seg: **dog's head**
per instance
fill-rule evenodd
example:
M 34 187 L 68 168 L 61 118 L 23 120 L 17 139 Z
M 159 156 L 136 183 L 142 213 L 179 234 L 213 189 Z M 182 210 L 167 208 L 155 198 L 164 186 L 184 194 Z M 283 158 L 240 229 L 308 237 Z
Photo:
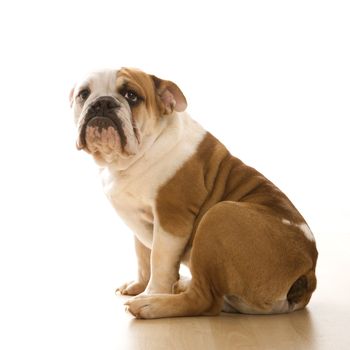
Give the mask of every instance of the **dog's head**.
M 70 93 L 70 100 L 78 130 L 77 143 L 77 148 L 82 149 L 92 154 L 97 162 L 103 164 L 112 162 L 120 158 L 130 158 L 138 154 L 143 147 L 146 141 L 156 134 L 165 118 L 169 117 L 172 113 L 184 111 L 187 105 L 185 97 L 177 85 L 170 81 L 165 81 L 136 69 L 123 68 L 119 70 L 109 70 L 92 73 L 83 81 L 77 84 Z

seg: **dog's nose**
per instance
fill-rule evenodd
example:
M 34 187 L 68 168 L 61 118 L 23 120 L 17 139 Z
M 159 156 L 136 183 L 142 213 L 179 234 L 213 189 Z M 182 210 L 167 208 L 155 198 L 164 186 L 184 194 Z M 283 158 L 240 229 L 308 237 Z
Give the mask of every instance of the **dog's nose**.
M 120 106 L 119 105 L 117 101 L 113 98 L 108 96 L 104 96 L 97 99 L 90 108 L 91 108 L 95 115 L 103 116 L 111 110 L 116 108 Z

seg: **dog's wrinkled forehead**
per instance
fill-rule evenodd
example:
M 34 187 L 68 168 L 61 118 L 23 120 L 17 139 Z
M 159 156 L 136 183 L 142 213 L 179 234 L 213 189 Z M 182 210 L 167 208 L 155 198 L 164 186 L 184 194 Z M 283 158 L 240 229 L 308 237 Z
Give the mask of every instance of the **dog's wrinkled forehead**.
M 101 72 L 93 74 L 92 79 L 93 90 L 94 90 L 99 93 L 110 94 L 112 94 L 116 92 L 116 82 L 117 72 L 115 71 L 103 71 L 105 72 Z
M 79 85 L 76 90 L 80 91 L 84 89 L 89 89 L 92 94 L 100 96 L 100 95 L 104 95 L 108 96 L 116 94 L 116 86 L 117 70 L 105 70 L 103 71 L 99 71 L 91 73 L 86 77 L 82 81 Z
M 122 68 L 119 70 L 106 70 L 93 72 L 83 78 L 79 84 L 76 87 L 78 90 L 82 88 L 87 87 L 94 91 L 113 93 L 123 84 L 128 83 L 134 83 L 138 85 L 143 87 L 144 89 L 148 90 L 153 89 L 152 80 L 147 74 L 142 72 L 135 69 L 130 69 Z

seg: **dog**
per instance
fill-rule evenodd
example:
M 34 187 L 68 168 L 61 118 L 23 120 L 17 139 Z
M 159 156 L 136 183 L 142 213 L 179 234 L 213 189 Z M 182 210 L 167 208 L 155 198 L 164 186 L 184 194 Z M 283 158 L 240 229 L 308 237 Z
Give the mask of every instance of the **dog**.
M 176 84 L 133 68 L 94 72 L 74 87 L 70 94 L 70 101 L 77 129 L 77 148 L 90 154 L 99 166 L 104 192 L 117 212 L 134 233 L 136 255 L 138 260 L 138 278 L 134 281 L 123 285 L 117 289 L 120 294 L 134 296 L 126 302 L 126 307 L 135 317 L 147 319 L 178 316 L 217 315 L 222 311 L 255 314 L 287 313 L 304 308 L 308 303 L 316 287 L 315 271 L 318 254 L 313 234 L 302 216 L 287 197 L 272 183 L 256 170 L 230 154 L 223 144 L 190 117 L 186 111 L 187 103 L 185 96 Z M 182 262 L 191 270 L 191 280 L 180 279 L 179 267 Z

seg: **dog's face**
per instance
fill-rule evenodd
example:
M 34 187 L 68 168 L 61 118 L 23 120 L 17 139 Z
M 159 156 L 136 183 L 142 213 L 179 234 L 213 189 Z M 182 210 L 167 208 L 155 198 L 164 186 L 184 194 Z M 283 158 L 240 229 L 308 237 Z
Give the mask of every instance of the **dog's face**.
M 157 134 L 164 123 L 164 119 L 173 113 L 185 110 L 187 105 L 186 100 L 180 89 L 172 82 L 163 80 L 135 69 L 123 68 L 119 70 L 109 70 L 92 73 L 83 81 L 77 84 L 71 92 L 70 99 L 78 131 L 77 140 L 77 148 L 82 149 L 92 154 L 97 162 L 103 164 L 110 163 L 120 159 L 129 159 L 140 153 L 144 146 Z

